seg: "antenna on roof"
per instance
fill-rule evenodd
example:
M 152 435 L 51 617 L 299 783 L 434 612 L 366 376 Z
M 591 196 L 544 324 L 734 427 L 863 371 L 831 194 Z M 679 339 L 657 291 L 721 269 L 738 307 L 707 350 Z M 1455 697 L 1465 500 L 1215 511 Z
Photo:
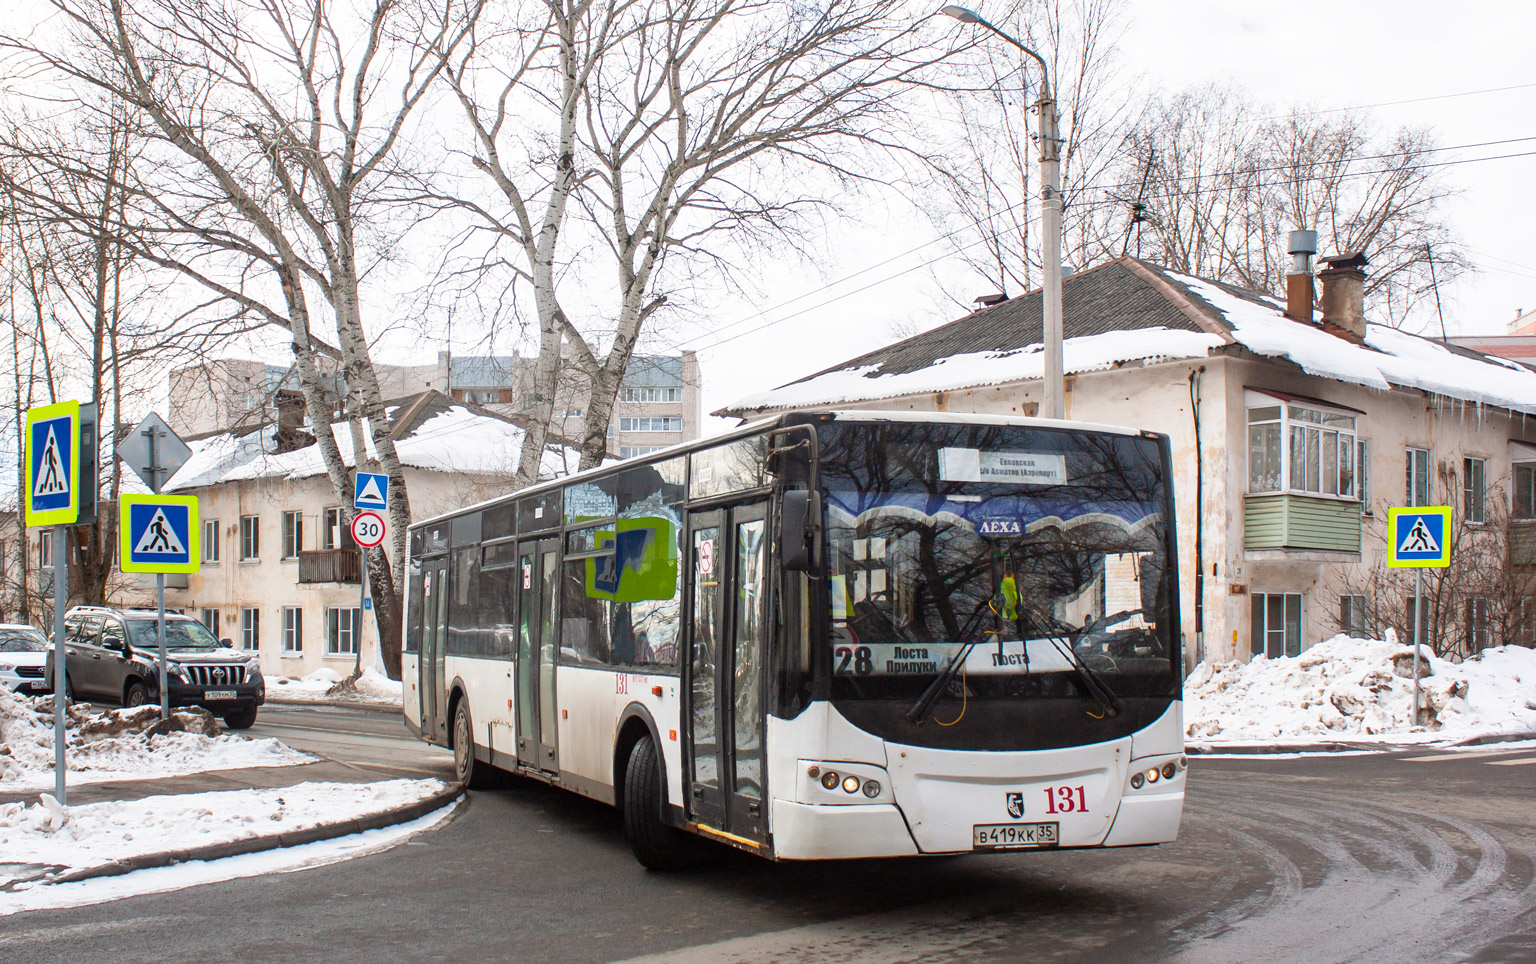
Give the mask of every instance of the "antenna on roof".
M 1431 286 L 1434 292 L 1437 312 L 1442 333 L 1442 342 L 1449 342 L 1444 321 L 1443 312 L 1435 269 L 1435 262 L 1433 256 L 1431 243 L 1425 242 L 1426 253 L 1431 275 Z
M 1141 181 L 1135 201 L 1110 195 L 1116 200 L 1128 204 L 1131 210 L 1131 220 L 1127 225 L 1122 247 L 1121 258 L 1127 255 L 1131 233 L 1135 229 L 1137 258 L 1141 258 L 1141 225 L 1147 221 L 1147 208 L 1144 199 L 1156 153 L 1155 149 L 1149 149 L 1143 169 Z

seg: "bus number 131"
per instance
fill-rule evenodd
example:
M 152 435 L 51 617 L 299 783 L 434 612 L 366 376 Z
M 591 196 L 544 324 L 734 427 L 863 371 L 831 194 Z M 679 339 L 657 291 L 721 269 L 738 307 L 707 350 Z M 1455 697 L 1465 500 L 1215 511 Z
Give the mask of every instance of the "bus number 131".
M 1051 814 L 1076 812 L 1083 813 L 1088 812 L 1083 786 L 1072 787 L 1064 786 L 1048 787 L 1044 789 L 1047 797 L 1047 813 Z

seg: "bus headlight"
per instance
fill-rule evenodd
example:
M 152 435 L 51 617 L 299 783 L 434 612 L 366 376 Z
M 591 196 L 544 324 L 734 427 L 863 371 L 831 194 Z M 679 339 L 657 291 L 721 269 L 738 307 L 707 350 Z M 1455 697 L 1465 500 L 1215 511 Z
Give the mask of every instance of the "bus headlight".
M 1151 767 L 1146 772 L 1146 778 L 1148 783 L 1156 783 L 1160 778 L 1160 770 L 1156 767 Z
M 863 783 L 862 789 L 865 796 L 871 798 L 878 797 L 881 791 L 881 786 L 878 781 L 872 780 L 868 780 Z
M 860 788 L 860 781 L 858 777 L 853 775 L 848 775 L 842 782 L 842 787 L 845 792 L 850 794 L 858 792 Z
M 838 787 L 840 780 L 839 774 L 832 770 L 825 770 L 822 775 L 820 782 L 823 787 L 828 790 L 834 790 Z
M 1130 777 L 1130 785 L 1132 789 L 1140 789 L 1145 783 L 1145 778 L 1142 772 L 1138 771 Z
M 1161 771 L 1164 779 L 1173 779 L 1177 771 L 1176 762 L 1170 761 L 1164 764 Z

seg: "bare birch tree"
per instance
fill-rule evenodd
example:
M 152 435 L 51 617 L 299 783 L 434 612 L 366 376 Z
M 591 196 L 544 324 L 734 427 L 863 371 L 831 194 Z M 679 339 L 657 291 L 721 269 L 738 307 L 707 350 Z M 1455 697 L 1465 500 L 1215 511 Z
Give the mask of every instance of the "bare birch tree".
M 431 89 L 444 61 L 472 27 L 483 0 L 359 0 L 353 3 L 289 0 L 141 0 L 46 0 L 45 7 L 69 28 L 69 38 L 50 45 L 15 36 L 0 41 L 38 75 L 76 92 L 76 105 L 87 114 L 121 102 L 142 120 L 133 133 L 146 147 L 125 192 L 123 237 L 149 237 L 133 254 L 198 285 L 236 317 L 281 328 L 290 335 L 299 381 L 330 480 L 339 494 L 350 494 L 351 476 L 330 427 L 334 400 L 324 358 L 336 358 L 346 387 L 361 398 L 378 462 L 391 478 L 393 553 L 370 552 L 368 564 L 386 669 L 398 673 L 404 547 L 410 501 L 371 358 L 364 315 L 364 285 L 369 272 L 386 262 L 411 220 L 398 214 L 411 200 L 397 191 L 406 126 Z
M 907 151 L 892 131 L 902 122 L 898 101 L 927 68 L 947 54 L 926 8 L 898 0 L 842 0 L 810 7 L 785 0 L 547 0 L 528 20 L 481 33 L 445 73 L 464 111 L 475 167 L 491 185 L 490 198 L 466 202 L 480 230 L 491 232 L 509 254 L 483 259 L 507 270 L 534 306 L 539 348 L 533 417 L 518 479 L 534 478 L 563 365 L 586 386 L 581 466 L 593 466 L 607 454 L 607 428 L 622 378 L 645 329 L 664 311 L 681 311 L 706 287 L 737 283 L 764 249 L 798 250 L 807 220 L 866 177 L 879 154 Z

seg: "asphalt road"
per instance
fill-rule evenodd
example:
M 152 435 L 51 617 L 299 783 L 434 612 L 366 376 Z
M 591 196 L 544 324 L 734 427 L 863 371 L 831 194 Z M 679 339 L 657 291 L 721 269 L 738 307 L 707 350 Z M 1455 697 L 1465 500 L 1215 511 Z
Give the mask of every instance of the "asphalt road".
M 0 920 L 0 961 L 335 961 L 742 962 L 836 961 L 845 964 L 1008 961 L 1383 962 L 1454 961 L 1531 964 L 1536 952 L 1536 747 L 1477 754 L 1416 753 L 1300 759 L 1193 760 L 1184 827 L 1177 843 L 1156 848 L 815 864 L 775 864 L 728 852 L 712 868 L 684 875 L 648 874 L 631 858 L 611 809 L 535 784 L 476 794 L 453 822 L 390 851 L 323 868 Z M 386 751 L 393 719 L 359 718 L 357 711 L 285 710 L 264 721 L 303 747 L 341 739 L 356 757 L 384 755 L 402 767 L 430 766 L 408 742 Z

